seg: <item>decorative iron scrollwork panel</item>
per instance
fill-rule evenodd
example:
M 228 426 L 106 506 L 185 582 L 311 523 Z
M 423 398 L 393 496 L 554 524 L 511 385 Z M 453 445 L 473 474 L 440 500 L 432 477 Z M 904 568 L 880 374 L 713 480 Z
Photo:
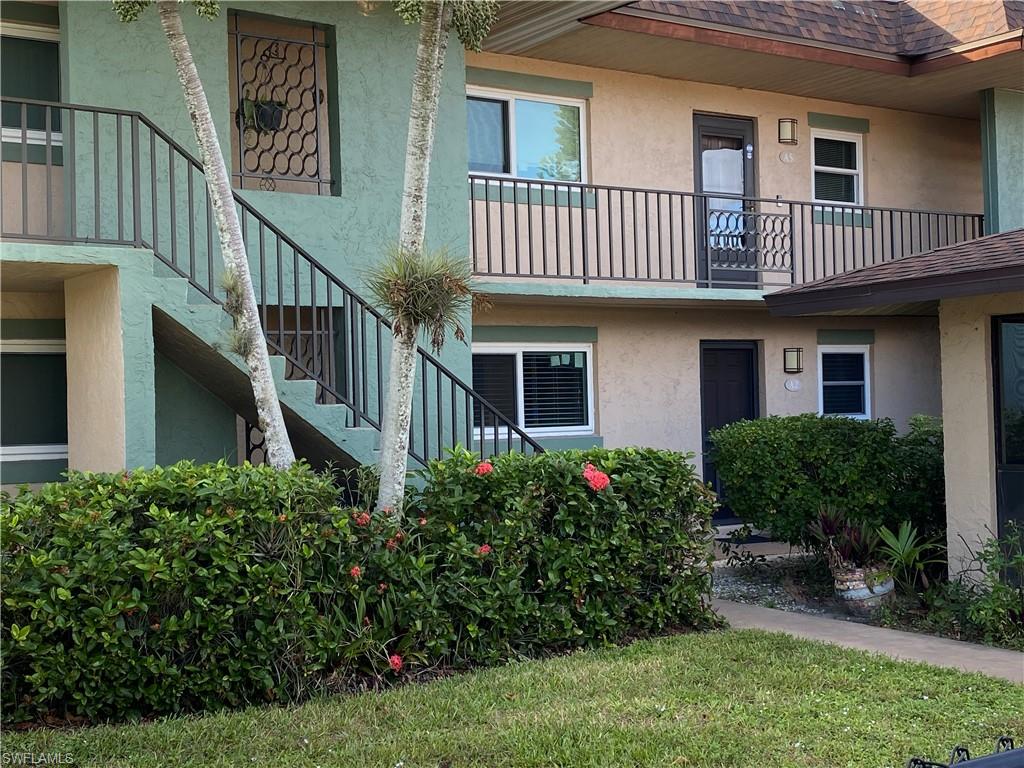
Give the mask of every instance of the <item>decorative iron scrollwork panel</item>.
M 743 210 L 726 210 L 710 209 L 708 213 L 707 235 L 712 267 L 725 269 L 770 270 L 788 269 L 791 264 L 791 232 L 792 224 L 790 215 Z
M 231 34 L 233 41 L 232 96 L 236 105 L 233 155 L 235 184 L 243 188 L 324 194 L 330 194 L 328 113 L 326 91 L 325 32 L 316 26 L 295 24 L 233 13 Z

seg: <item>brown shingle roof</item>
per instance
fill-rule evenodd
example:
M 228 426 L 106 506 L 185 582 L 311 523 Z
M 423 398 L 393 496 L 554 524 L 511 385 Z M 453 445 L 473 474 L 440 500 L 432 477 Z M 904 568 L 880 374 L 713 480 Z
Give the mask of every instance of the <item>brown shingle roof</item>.
M 893 261 L 869 266 L 824 278 L 765 296 L 766 305 L 776 314 L 795 314 L 884 304 L 906 299 L 927 300 L 945 296 L 1018 291 L 1024 291 L 1024 227 L 916 254 Z
M 843 0 L 639 0 L 627 6 L 633 9 L 670 16 L 676 19 L 727 26 L 750 31 L 790 37 L 821 44 L 841 46 L 885 54 L 915 57 L 1024 27 L 1024 0 L 863 0 L 859 2 Z

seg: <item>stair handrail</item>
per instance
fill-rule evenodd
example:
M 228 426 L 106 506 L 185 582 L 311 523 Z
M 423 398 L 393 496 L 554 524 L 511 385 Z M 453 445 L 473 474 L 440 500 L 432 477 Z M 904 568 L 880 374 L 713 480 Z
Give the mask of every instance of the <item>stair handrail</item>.
M 459 435 L 456 396 L 457 391 L 464 402 L 467 442 L 479 442 L 482 454 L 488 441 L 498 454 L 502 441 L 510 453 L 515 439 L 523 451 L 527 446 L 535 453 L 544 452 L 543 447 L 527 433 L 428 351 L 417 344 L 417 352 L 421 375 L 420 389 L 423 397 L 424 450 L 419 452 L 410 441 L 409 454 L 425 466 L 430 459 L 429 430 L 427 422 L 426 398 L 428 394 L 427 367 L 431 368 L 436 381 L 435 393 L 440 406 L 442 382 L 451 392 L 451 408 L 452 444 L 457 443 Z M 131 151 L 137 154 L 139 150 L 138 125 L 143 125 L 193 168 L 205 177 L 202 163 L 189 151 L 140 111 L 22 98 L 1 97 L 0 104 L 22 104 L 22 121 L 20 129 L 6 129 L 20 132 L 24 159 L 28 142 L 27 135 L 26 108 L 30 106 L 41 107 L 47 110 L 47 141 L 51 140 L 52 110 L 68 110 L 71 117 L 66 132 L 74 133 L 74 112 L 92 113 L 95 127 L 98 114 L 111 115 L 131 120 Z M 311 268 L 317 270 L 328 283 L 336 286 L 345 299 L 393 336 L 392 325 L 383 314 L 358 294 L 344 281 L 313 256 L 233 189 L 231 194 L 241 210 L 243 235 L 247 233 L 245 217 L 250 216 L 259 224 L 292 249 L 296 258 L 300 258 Z M 194 276 L 178 266 L 177 259 L 169 260 L 165 255 L 158 253 L 155 243 L 149 243 L 142 239 L 137 217 L 141 207 L 141 176 L 138 170 L 139 157 L 132 157 L 133 169 L 131 182 L 133 212 L 136 218 L 132 239 L 102 241 L 147 247 L 165 264 L 170 267 L 210 300 L 223 306 L 224 302 L 211 287 L 203 286 Z M 281 353 L 295 368 L 329 392 L 332 396 L 352 409 L 357 426 L 364 421 L 376 429 L 381 430 L 381 419 L 374 417 L 365 406 L 366 397 L 361 405 L 359 397 L 346 395 L 288 351 L 272 341 L 268 335 L 264 316 L 261 321 L 266 342 Z M 384 362 L 381 358 L 380 337 L 377 341 L 376 375 L 378 387 L 382 386 Z M 441 413 L 439 409 L 437 445 L 439 458 L 444 444 L 444 426 L 440 421 Z M 368 374 L 364 366 L 357 366 L 362 373 L 360 381 L 352 381 L 357 391 L 361 386 L 365 393 Z M 475 412 L 480 414 L 480 427 L 473 426 Z M 316 311 L 315 284 L 311 306 Z M 383 402 L 384 392 L 378 389 L 378 402 Z M 354 380 L 356 367 L 349 364 Z M 73 241 L 89 241 L 73 235 Z M 118 121 L 118 142 L 121 137 L 121 127 Z M 117 149 L 120 157 L 121 147 L 119 142 Z M 361 349 L 365 361 L 365 346 Z M 265 281 L 265 275 L 260 274 L 261 281 Z M 246 241 L 247 256 L 251 259 Z M 94 160 L 98 164 L 98 151 Z M 173 186 L 173 170 L 170 181 Z M 188 192 L 193 193 L 190 185 Z M 363 333 L 365 344 L 365 327 Z

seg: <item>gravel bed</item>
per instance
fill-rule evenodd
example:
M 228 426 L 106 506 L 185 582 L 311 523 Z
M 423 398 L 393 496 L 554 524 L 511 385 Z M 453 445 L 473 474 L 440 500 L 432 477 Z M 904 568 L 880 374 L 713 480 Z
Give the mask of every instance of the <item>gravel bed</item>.
M 818 615 L 830 615 L 834 613 L 832 607 L 807 595 L 805 590 L 798 584 L 799 574 L 794 572 L 806 568 L 805 559 L 798 556 L 785 556 L 769 559 L 757 565 L 738 567 L 728 565 L 726 561 L 716 561 L 713 571 L 713 596 L 717 598 L 794 612 Z

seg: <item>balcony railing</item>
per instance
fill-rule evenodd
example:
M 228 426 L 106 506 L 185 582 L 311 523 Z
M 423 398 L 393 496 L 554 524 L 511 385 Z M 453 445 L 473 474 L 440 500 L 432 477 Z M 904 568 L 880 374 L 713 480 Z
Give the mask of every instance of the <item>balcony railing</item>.
M 225 304 L 224 272 L 206 179 L 199 161 L 147 118 L 136 112 L 76 105 L 3 98 L 0 102 L 4 125 L 2 139 L 0 240 L 132 246 L 152 251 L 167 276 L 179 276 L 214 303 Z M 236 192 L 235 199 L 269 352 L 285 357 L 287 378 L 315 380 L 317 403 L 343 406 L 344 426 L 381 428 L 392 327 L 383 315 Z M 543 450 L 539 444 L 432 355 L 419 348 L 409 454 L 420 463 L 443 457 L 455 444 L 478 447 L 485 455 Z
M 979 214 L 814 203 L 770 198 L 753 198 L 470 174 L 469 179 L 471 244 L 474 274 L 490 278 L 538 278 L 557 281 L 598 281 L 658 283 L 705 287 L 773 290 L 982 236 L 984 218 Z

